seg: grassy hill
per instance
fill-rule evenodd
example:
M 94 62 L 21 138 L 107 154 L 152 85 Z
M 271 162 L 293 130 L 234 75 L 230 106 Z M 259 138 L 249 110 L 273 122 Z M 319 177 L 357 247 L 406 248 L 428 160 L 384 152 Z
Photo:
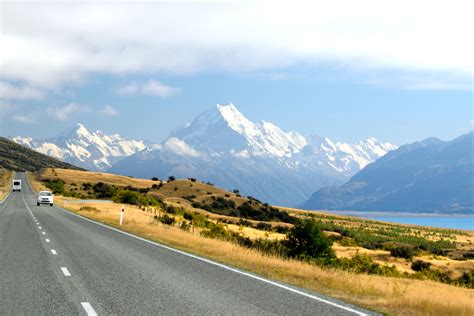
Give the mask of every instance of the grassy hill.
M 0 136 L 0 167 L 10 170 L 19 171 L 34 171 L 43 168 L 59 168 L 80 170 L 84 170 L 77 167 L 40 153 L 39 153 Z

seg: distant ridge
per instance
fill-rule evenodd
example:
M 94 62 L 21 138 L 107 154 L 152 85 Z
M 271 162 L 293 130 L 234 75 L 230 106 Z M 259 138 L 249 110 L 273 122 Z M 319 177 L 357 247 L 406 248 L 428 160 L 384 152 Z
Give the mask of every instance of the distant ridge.
M 0 167 L 10 170 L 19 171 L 33 171 L 45 168 L 61 168 L 66 169 L 85 170 L 78 167 L 40 153 L 2 137 L 0 137 Z
M 429 138 L 422 141 L 403 146 L 374 162 L 352 177 L 350 181 L 339 187 L 329 187 L 323 188 L 314 193 L 309 200 L 301 206 L 306 209 L 321 210 L 387 211 L 404 212 L 422 212 L 443 213 L 474 214 L 474 132 L 470 132 L 451 141 L 443 141 L 436 138 Z

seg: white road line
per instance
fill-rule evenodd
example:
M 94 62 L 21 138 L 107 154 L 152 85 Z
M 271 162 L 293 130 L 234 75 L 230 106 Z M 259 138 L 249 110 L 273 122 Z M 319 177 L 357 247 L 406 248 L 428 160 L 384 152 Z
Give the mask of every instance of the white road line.
M 41 233 L 44 235 L 46 235 L 46 233 L 44 232 Z
M 70 273 L 66 267 L 61 267 L 62 273 L 63 271 L 64 276 L 67 276 L 68 277 L 72 275 Z
M 38 227 L 41 231 L 42 227 L 41 226 Z
M 51 253 L 54 255 L 57 255 L 57 253 L 55 249 L 51 249 Z
M 274 286 L 308 298 L 323 303 L 336 307 L 361 316 L 367 316 L 368 314 L 357 310 L 331 301 L 284 285 L 252 274 L 247 272 L 242 271 L 208 259 L 201 257 L 179 250 L 163 245 L 129 233 L 120 230 L 92 220 L 61 208 L 57 207 L 59 209 L 67 213 L 100 226 L 104 227 L 128 236 L 145 242 L 194 259 L 216 266 L 235 273 L 243 275 L 248 277 Z
M 97 314 L 93 308 L 90 303 L 86 302 L 81 302 L 82 307 L 83 307 L 86 312 L 88 316 L 97 316 Z
M 45 239 L 46 243 L 49 243 L 51 241 L 49 239 Z

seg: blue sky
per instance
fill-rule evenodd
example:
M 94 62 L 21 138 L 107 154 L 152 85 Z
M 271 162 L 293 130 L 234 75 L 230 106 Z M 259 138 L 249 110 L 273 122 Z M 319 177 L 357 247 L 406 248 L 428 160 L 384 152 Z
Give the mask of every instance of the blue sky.
M 431 4 L 429 13 L 424 8 L 429 2 L 421 1 L 415 5 L 402 1 L 397 4 L 376 4 L 361 0 L 357 5 L 345 3 L 346 11 L 341 11 L 339 3 L 331 4 L 315 2 L 299 7 L 262 3 L 206 3 L 115 5 L 106 4 L 66 6 L 42 1 L 36 4 L 5 4 L 2 12 L 3 36 L 0 47 L 4 57 L 0 62 L 0 135 L 48 137 L 72 128 L 78 121 L 91 128 L 132 138 L 160 142 L 173 128 L 191 121 L 196 115 L 218 103 L 232 102 L 250 119 L 271 121 L 287 131 L 292 130 L 308 135 L 315 134 L 337 140 L 352 142 L 371 136 L 398 144 L 402 144 L 433 136 L 451 139 L 473 128 L 473 45 L 463 39 L 469 37 L 471 3 L 467 1 L 454 8 L 447 2 Z M 448 20 L 445 24 L 438 23 L 439 19 Z

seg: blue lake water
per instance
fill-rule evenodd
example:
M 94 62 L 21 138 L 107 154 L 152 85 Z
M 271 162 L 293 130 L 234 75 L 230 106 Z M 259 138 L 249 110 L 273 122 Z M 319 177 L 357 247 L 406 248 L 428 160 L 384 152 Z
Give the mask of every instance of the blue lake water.
M 449 215 L 445 216 L 441 215 L 433 215 L 407 214 L 400 215 L 391 213 L 387 214 L 379 213 L 343 212 L 330 212 L 339 215 L 347 215 L 360 217 L 364 218 L 389 222 L 427 226 L 453 229 L 474 230 L 474 216 L 461 216 Z

